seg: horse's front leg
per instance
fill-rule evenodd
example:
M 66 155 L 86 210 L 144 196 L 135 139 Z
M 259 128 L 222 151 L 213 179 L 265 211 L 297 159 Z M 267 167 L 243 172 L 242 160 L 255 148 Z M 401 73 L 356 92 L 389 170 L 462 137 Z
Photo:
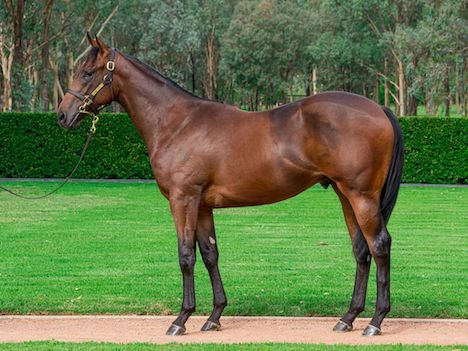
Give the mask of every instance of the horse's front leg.
M 213 303 L 214 307 L 212 313 L 202 328 L 202 331 L 215 331 L 220 329 L 220 324 L 219 320 L 222 313 L 227 304 L 227 301 L 220 273 L 218 267 L 218 252 L 213 215 L 213 210 L 211 209 L 200 209 L 197 226 L 197 239 L 200 251 L 204 262 L 210 276 L 213 293 Z
M 167 331 L 166 335 L 182 335 L 185 331 L 185 323 L 190 316 L 195 310 L 194 266 L 196 259 L 196 228 L 197 224 L 198 210 L 200 199 L 199 195 L 187 194 L 180 191 L 172 191 L 170 198 L 171 211 L 175 223 L 178 241 L 178 249 L 179 263 L 183 278 L 183 300 L 180 314 Z

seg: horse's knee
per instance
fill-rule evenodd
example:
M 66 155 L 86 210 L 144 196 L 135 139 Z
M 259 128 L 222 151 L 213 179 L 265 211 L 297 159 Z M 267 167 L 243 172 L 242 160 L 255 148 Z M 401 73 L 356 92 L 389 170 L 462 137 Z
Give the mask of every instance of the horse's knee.
M 217 266 L 218 262 L 218 255 L 213 253 L 211 253 L 203 257 L 203 260 L 205 265 L 208 270 L 212 270 L 213 269 Z
M 180 268 L 183 273 L 192 273 L 193 271 L 196 260 L 196 256 L 194 252 L 182 252 L 179 256 L 179 262 Z

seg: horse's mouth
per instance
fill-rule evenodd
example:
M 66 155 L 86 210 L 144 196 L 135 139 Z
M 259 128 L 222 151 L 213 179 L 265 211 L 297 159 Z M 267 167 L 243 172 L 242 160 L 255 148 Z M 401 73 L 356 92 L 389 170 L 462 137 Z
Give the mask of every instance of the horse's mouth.
M 57 124 L 61 125 L 59 126 L 65 129 L 74 129 L 78 127 L 81 123 L 81 119 L 79 119 L 79 116 L 82 114 L 78 111 L 77 111 L 69 122 L 67 121 L 59 120 L 59 123 Z
M 70 122 L 65 127 L 67 128 L 74 129 L 78 128 L 81 123 L 81 120 L 83 120 L 79 118 L 81 114 L 78 110 L 73 116 Z
M 79 118 L 81 114 L 80 112 L 76 112 L 74 116 L 71 123 L 71 128 L 78 128 L 81 123 L 82 119 Z

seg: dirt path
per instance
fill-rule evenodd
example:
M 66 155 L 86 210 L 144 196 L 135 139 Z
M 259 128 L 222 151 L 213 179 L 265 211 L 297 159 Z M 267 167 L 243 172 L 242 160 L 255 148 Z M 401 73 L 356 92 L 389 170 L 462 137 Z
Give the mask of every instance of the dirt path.
M 337 319 L 333 318 L 246 317 L 222 317 L 222 331 L 204 333 L 199 331 L 206 317 L 192 317 L 187 324 L 187 332 L 184 336 L 170 337 L 165 335 L 165 331 L 172 321 L 174 317 L 144 316 L 0 316 L 0 342 L 13 342 L 47 340 L 70 341 L 76 342 L 93 341 L 126 343 L 135 342 L 167 343 L 171 342 L 196 343 L 278 342 L 366 344 L 376 343 L 381 344 L 391 343 L 414 344 L 468 344 L 468 320 L 386 319 L 383 325 L 384 334 L 377 337 L 362 337 L 361 333 L 369 319 L 359 319 L 354 323 L 355 330 L 349 333 L 338 334 L 331 331 Z

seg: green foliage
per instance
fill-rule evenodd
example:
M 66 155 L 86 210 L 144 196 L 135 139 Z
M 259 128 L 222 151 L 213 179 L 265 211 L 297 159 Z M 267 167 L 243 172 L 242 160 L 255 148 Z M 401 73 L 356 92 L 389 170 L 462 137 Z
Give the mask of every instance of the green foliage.
M 264 1 L 260 2 L 239 2 L 230 25 L 223 38 L 223 62 L 225 75 L 233 77 L 237 92 L 241 95 L 249 97 L 249 108 L 256 110 L 258 106 L 258 100 L 261 95 L 268 106 L 278 101 L 287 102 L 286 96 L 290 96 L 294 77 L 305 63 L 304 59 L 308 43 L 309 13 L 307 4 L 300 1 L 291 2 Z
M 89 119 L 78 130 L 72 131 L 61 129 L 55 121 L 55 115 L 48 113 L 1 113 L 0 118 L 0 177 L 65 177 L 76 162 L 83 146 L 89 124 Z M 430 117 L 422 118 L 409 117 L 400 119 L 405 140 L 406 160 L 402 182 L 413 183 L 468 183 L 468 119 L 458 118 L 440 118 Z M 102 114 L 95 137 L 83 162 L 75 175 L 76 178 L 153 178 L 145 147 L 126 114 Z
M 56 110 L 63 90 L 68 87 L 89 44 L 84 35 L 86 30 L 100 34 L 110 45 L 153 66 L 185 88 L 199 96 L 226 101 L 253 110 L 288 102 L 295 96 L 309 95 L 310 91 L 343 90 L 361 94 L 376 100 L 385 80 L 392 95 L 384 94 L 393 102 L 407 107 L 405 114 L 417 114 L 417 105 L 425 105 L 427 114 L 434 115 L 441 106 L 457 105 L 456 114 L 465 116 L 468 87 L 466 83 L 466 43 L 468 39 L 467 1 L 451 0 L 434 1 L 342 0 L 129 0 L 118 2 L 112 0 L 90 1 L 53 0 L 48 41 L 42 37 L 45 1 L 25 1 L 21 36 L 23 59 L 13 58 L 12 76 L 4 66 L 0 70 L 0 95 L 5 95 L 11 77 L 13 105 L 0 98 L 0 110 L 28 111 L 43 108 L 40 77 L 42 72 L 48 76 L 49 106 Z M 0 61 L 6 63 L 13 54 L 12 46 L 16 39 L 14 12 L 9 5 L 16 2 L 7 1 L 0 8 Z M 41 50 L 48 50 L 50 70 L 42 64 Z M 403 79 L 398 77 L 400 63 Z M 400 90 L 407 99 L 399 97 Z

